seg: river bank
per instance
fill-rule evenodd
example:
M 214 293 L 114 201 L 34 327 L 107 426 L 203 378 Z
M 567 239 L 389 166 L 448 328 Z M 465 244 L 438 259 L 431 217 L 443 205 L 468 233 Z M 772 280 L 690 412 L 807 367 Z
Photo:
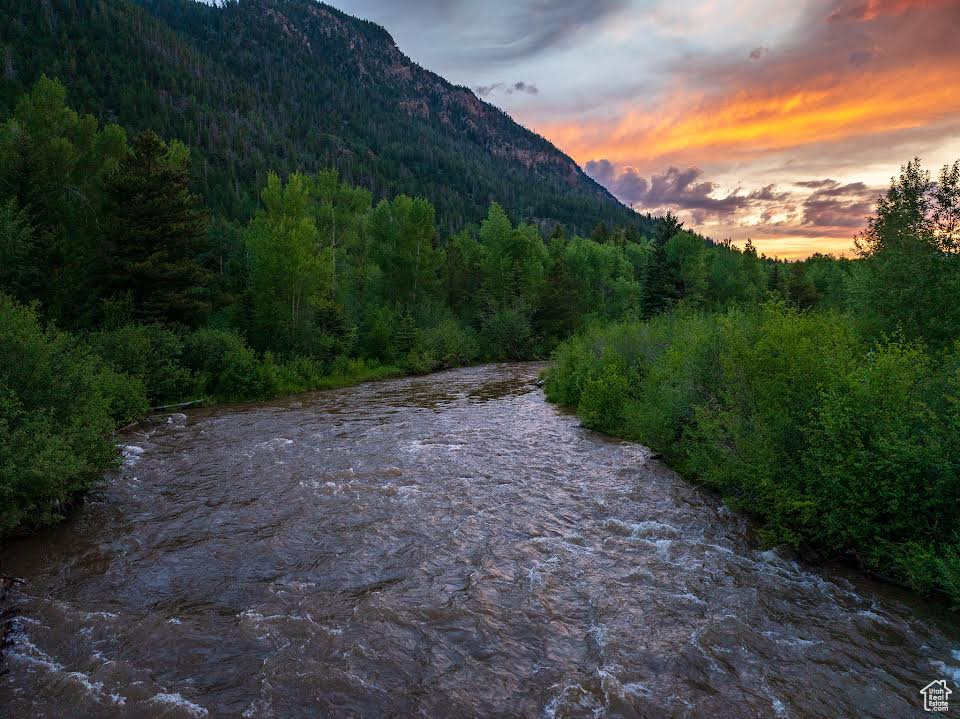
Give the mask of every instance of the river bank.
M 246 405 L 189 410 L 183 423 L 157 424 L 127 438 L 143 448 L 66 523 L 0 551 L 5 567 L 29 580 L 0 692 L 13 715 L 43 715 L 68 705 L 79 715 L 292 717 L 368 715 L 657 716 L 915 716 L 922 685 L 960 670 L 960 636 L 952 619 L 934 605 L 835 567 L 814 571 L 778 554 L 753 548 L 745 521 L 678 477 L 644 448 L 584 430 L 575 418 L 547 404 L 533 383 L 543 365 L 501 365 L 467 368 Z

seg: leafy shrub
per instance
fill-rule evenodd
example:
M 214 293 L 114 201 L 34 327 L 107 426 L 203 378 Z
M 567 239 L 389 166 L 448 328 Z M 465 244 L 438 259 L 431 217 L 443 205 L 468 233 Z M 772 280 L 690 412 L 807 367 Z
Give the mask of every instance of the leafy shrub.
M 205 392 L 226 400 L 239 400 L 259 397 L 265 394 L 266 384 L 260 364 L 254 352 L 239 335 L 226 330 L 202 329 L 189 334 L 184 341 L 183 362 L 197 374 Z
M 520 308 L 509 308 L 490 313 L 484 318 L 481 336 L 483 345 L 491 359 L 514 361 L 536 357 L 535 339 L 529 313 Z
M 195 399 L 204 390 L 191 370 L 183 365 L 183 341 L 173 330 L 157 324 L 143 325 L 131 324 L 116 330 L 95 332 L 87 337 L 88 345 L 113 369 L 121 373 L 141 380 L 146 388 L 148 401 L 155 405 Z
M 439 367 L 440 365 L 435 355 L 421 345 L 411 349 L 403 359 L 402 365 L 406 370 L 412 374 L 425 374 L 430 372 Z
M 123 374 L 108 366 L 101 366 L 98 370 L 99 390 L 107 401 L 110 415 L 118 427 L 126 426 L 146 414 L 150 408 L 147 398 L 147 392 L 142 379 Z
M 960 490 L 954 451 L 960 426 L 950 418 L 939 416 L 926 399 L 940 392 L 929 358 L 921 347 L 896 341 L 882 343 L 866 355 L 865 361 L 840 378 L 835 386 L 824 391 L 808 431 L 808 447 L 804 456 L 804 491 L 815 503 L 810 528 L 818 542 L 833 549 L 862 547 L 865 560 L 873 566 L 882 566 L 898 553 L 891 548 L 900 543 L 932 546 L 960 526 L 960 509 L 955 502 Z
M 551 364 L 545 379 L 545 394 L 548 400 L 562 405 L 575 407 L 579 404 L 583 389 L 590 375 L 595 360 L 587 350 L 585 340 L 580 336 L 576 336 L 557 346 L 551 358 Z
M 694 419 L 684 431 L 681 467 L 723 493 L 735 505 L 767 518 L 770 538 L 795 544 L 801 541 L 796 529 L 813 508 L 801 488 L 800 466 L 806 438 L 803 429 L 818 402 L 821 389 L 830 386 L 854 365 L 861 347 L 851 323 L 841 315 L 801 313 L 776 303 L 750 311 L 733 311 L 718 317 L 713 349 L 718 370 L 694 410 Z
M 920 591 L 943 590 L 960 603 L 960 508 L 955 501 L 960 491 L 960 348 L 935 360 L 919 345 L 889 339 L 871 347 L 860 338 L 853 318 L 830 312 L 801 312 L 776 302 L 717 315 L 679 310 L 646 322 L 594 327 L 558 346 L 545 380 L 549 400 L 576 406 L 584 425 L 642 441 L 666 454 L 682 472 L 720 491 L 730 503 L 761 520 L 761 536 L 769 542 L 814 547 L 827 555 L 853 551 L 870 568 L 896 575 Z
M 268 364 L 265 356 L 265 383 L 270 389 L 272 394 L 286 394 L 300 392 L 318 388 L 326 374 L 324 364 L 312 358 L 298 355 L 274 365 L 272 357 Z
M 66 334 L 42 327 L 33 309 L 17 305 L 7 296 L 0 294 L 0 533 L 25 525 L 41 525 L 59 520 L 67 503 L 101 477 L 118 459 L 109 434 L 114 427 L 110 404 L 100 388 L 102 378 L 95 359 L 82 349 Z
M 629 388 L 625 374 L 624 361 L 614 352 L 605 352 L 599 366 L 586 382 L 578 404 L 578 411 L 584 426 L 603 431 L 612 431 L 617 429 L 623 421 L 623 412 Z
M 435 327 L 422 333 L 422 343 L 425 353 L 434 358 L 433 367 L 453 367 L 466 365 L 477 360 L 480 353 L 478 339 L 475 332 L 469 328 L 464 327 L 453 318 L 446 318 Z

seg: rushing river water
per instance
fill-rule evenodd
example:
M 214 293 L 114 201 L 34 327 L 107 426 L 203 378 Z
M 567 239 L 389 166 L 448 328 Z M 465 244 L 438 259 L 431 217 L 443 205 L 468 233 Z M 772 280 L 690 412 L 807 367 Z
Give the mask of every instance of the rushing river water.
M 11 717 L 460 717 L 487 716 L 894 717 L 923 715 L 919 688 L 936 678 L 960 681 L 960 629 L 946 610 L 838 570 L 816 572 L 749 544 L 745 523 L 659 464 L 646 449 L 593 434 L 545 401 L 533 383 L 540 366 L 499 364 L 252 405 L 199 411 L 127 433 L 127 464 L 66 525 L 3 548 L 2 568 L 29 581 L 16 595 L 22 610 L 0 683 L 0 714 Z

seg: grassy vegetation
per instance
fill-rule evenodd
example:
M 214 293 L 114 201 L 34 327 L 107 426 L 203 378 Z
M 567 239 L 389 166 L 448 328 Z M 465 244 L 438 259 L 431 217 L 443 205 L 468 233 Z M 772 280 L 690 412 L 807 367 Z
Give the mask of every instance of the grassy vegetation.
M 934 351 L 900 337 L 872 341 L 862 337 L 854 316 L 835 312 L 802 312 L 777 301 L 713 315 L 681 308 L 648 321 L 599 326 L 562 344 L 547 375 L 546 390 L 549 400 L 576 408 L 585 426 L 645 443 L 663 454 L 684 476 L 720 492 L 731 507 L 750 513 L 760 521 L 762 539 L 769 544 L 811 548 L 828 557 L 854 553 L 865 567 L 896 576 L 919 591 L 941 590 L 960 603 L 960 412 L 960 346 Z

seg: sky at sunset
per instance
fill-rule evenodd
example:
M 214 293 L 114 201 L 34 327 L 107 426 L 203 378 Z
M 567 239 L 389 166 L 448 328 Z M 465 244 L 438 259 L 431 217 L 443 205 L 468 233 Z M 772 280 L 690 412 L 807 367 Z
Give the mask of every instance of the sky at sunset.
M 877 197 L 901 164 L 918 155 L 933 169 L 960 157 L 960 0 L 486 0 L 333 0 L 336 7 L 384 25 L 409 57 L 453 82 L 466 85 L 563 149 L 620 199 L 642 211 L 679 213 L 687 223 L 713 238 L 752 239 L 761 251 L 785 257 L 847 251 Z

